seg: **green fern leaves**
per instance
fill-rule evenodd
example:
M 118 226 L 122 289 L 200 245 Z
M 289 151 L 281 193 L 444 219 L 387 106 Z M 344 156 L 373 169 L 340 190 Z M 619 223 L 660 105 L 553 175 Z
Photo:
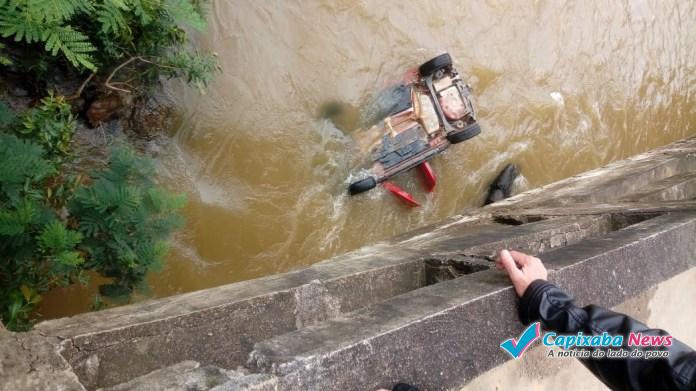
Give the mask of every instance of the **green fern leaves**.
M 86 271 L 95 272 L 111 280 L 99 289 L 103 296 L 126 296 L 143 286 L 147 273 L 161 267 L 167 252 L 167 241 L 172 232 L 183 224 L 180 212 L 186 201 L 183 195 L 171 193 L 155 185 L 153 163 L 130 149 L 121 148 L 114 150 L 105 169 L 85 174 L 70 163 L 74 157 L 71 149 L 76 122 L 70 106 L 63 97 L 48 95 L 35 107 L 19 115 L 0 102 L 0 319 L 10 330 L 22 330 L 30 327 L 42 294 L 54 288 L 84 281 Z M 0 68 L 7 66 L 34 74 L 39 82 L 49 72 L 80 76 L 88 71 L 98 74 L 86 80 L 109 80 L 116 73 L 113 83 L 124 80 L 137 86 L 137 79 L 144 84 L 160 76 L 181 77 L 202 88 L 218 68 L 216 57 L 186 50 L 187 26 L 200 30 L 206 27 L 200 5 L 206 0 L 0 0 Z
M 0 166 L 0 243 L 0 314 L 5 325 L 14 330 L 24 329 L 29 323 L 31 314 L 43 293 L 57 286 L 63 286 L 81 280 L 83 270 L 91 270 L 111 279 L 111 283 L 101 286 L 100 291 L 103 296 L 126 296 L 144 284 L 147 273 L 160 268 L 167 253 L 167 240 L 173 230 L 181 227 L 183 221 L 179 213 L 185 202 L 185 196 L 168 192 L 154 185 L 148 169 L 143 170 L 137 165 L 144 160 L 130 149 L 118 149 L 113 152 L 109 168 L 92 174 L 92 184 L 80 188 L 72 195 L 67 210 L 68 219 L 63 221 L 38 193 L 27 190 L 40 185 L 49 165 L 40 156 L 41 148 L 0 132 L 0 160 L 9 162 L 8 167 Z M 19 155 L 12 160 L 5 145 L 19 147 L 13 154 Z M 17 192 L 15 186 L 23 180 L 22 191 Z
M 15 9 L 6 9 L 0 16 L 0 34 L 5 38 L 13 36 L 16 42 L 23 41 L 30 44 L 39 41 L 43 30 L 43 26 L 41 20 L 37 17 L 33 17 L 29 14 L 25 14 L 19 10 Z
M 16 208 L 0 211 L 0 235 L 8 237 L 15 237 L 24 233 L 27 226 L 36 223 L 36 219 L 37 215 L 35 206 L 29 202 L 20 202 Z
M 189 0 L 166 0 L 167 8 L 167 13 L 173 18 L 176 23 L 188 25 L 200 31 L 204 30 L 206 26 L 206 22 L 199 11 Z
M 186 80 L 190 84 L 196 85 L 203 94 L 205 87 L 212 77 L 212 76 L 219 66 L 216 55 L 210 54 L 205 54 L 186 52 L 176 52 L 162 59 L 162 62 L 166 67 L 163 73 L 171 77 L 180 77 Z
M 41 100 L 41 105 L 30 111 L 24 116 L 20 126 L 16 127 L 16 132 L 20 135 L 24 137 L 39 141 L 48 154 L 53 157 L 64 157 L 68 155 L 75 127 L 75 119 L 72 113 L 70 105 L 66 102 L 64 97 L 49 95 Z
M 122 148 L 113 151 L 108 169 L 94 175 L 92 184 L 77 191 L 74 199 L 70 205 L 70 210 L 78 217 L 80 229 L 84 236 L 82 247 L 89 253 L 91 258 L 99 260 L 93 267 L 103 275 L 113 278 L 113 283 L 107 288 L 102 288 L 102 294 L 121 292 L 129 293 L 142 282 L 147 272 L 161 264 L 166 253 L 166 239 L 173 229 L 180 227 L 183 221 L 178 213 L 185 203 L 185 196 L 172 194 L 154 186 L 149 162 L 145 162 L 131 150 Z
M 105 34 L 117 37 L 128 35 L 130 31 L 128 23 L 126 19 L 126 14 L 130 9 L 128 5 L 123 1 L 119 0 L 106 0 L 98 6 L 97 19 L 100 23 L 100 31 Z
M 31 185 L 42 181 L 54 172 L 54 166 L 43 158 L 44 151 L 41 147 L 33 143 L 19 139 L 15 136 L 0 133 L 0 178 L 0 207 L 3 207 L 3 199 L 13 203 L 18 204 L 23 196 L 30 196 L 34 199 L 36 195 Z
M 56 220 L 46 225 L 38 238 L 38 241 L 41 249 L 46 252 L 51 253 L 58 254 L 72 249 L 80 243 L 82 239 L 82 235 L 78 232 L 67 229 L 63 224 Z
M 27 5 L 22 8 L 26 14 L 34 19 L 44 22 L 60 22 L 68 20 L 79 13 L 93 11 L 93 6 L 90 0 L 31 0 L 19 2 L 15 0 L 16 4 L 24 3 Z M 10 3 L 14 2 L 11 0 Z
M 147 25 L 151 23 L 157 16 L 155 11 L 159 8 L 160 1 L 156 0 L 130 0 L 129 3 L 132 8 L 134 14 L 139 20 L 142 25 Z
M 7 328 L 17 331 L 28 328 L 42 294 L 56 287 L 67 285 L 85 280 L 85 271 L 94 271 L 112 280 L 99 288 L 103 296 L 126 296 L 143 285 L 147 274 L 161 266 L 167 253 L 167 239 L 183 222 L 180 212 L 185 202 L 185 196 L 171 193 L 157 186 L 153 181 L 154 167 L 152 161 L 127 148 L 119 148 L 113 151 L 106 168 L 91 172 L 87 181 L 74 180 L 66 173 L 71 167 L 64 158 L 71 155 L 68 148 L 59 147 L 71 136 L 75 126 L 70 110 L 62 98 L 48 96 L 38 106 L 15 118 L 9 116 L 0 126 L 0 317 Z M 0 112 L 9 110 L 4 104 L 0 104 Z
M 79 70 L 98 71 L 98 64 L 109 64 L 128 56 L 161 56 L 166 49 L 179 47 L 185 40 L 186 33 L 181 27 L 186 25 L 202 31 L 206 24 L 201 12 L 200 1 L 194 0 L 0 0 L 0 36 L 29 44 L 43 43 L 45 51 L 54 57 L 61 56 Z M 10 60 L 0 52 L 0 65 L 8 65 Z
M 78 69 L 82 67 L 94 71 L 98 70 L 90 53 L 96 50 L 85 34 L 75 30 L 69 26 L 53 26 L 44 30 L 41 36 L 41 40 L 45 42 L 45 50 L 54 56 L 61 52 L 69 62 Z
M 96 49 L 87 36 L 67 23 L 75 15 L 92 9 L 91 3 L 87 0 L 38 0 L 16 1 L 10 0 L 0 10 L 0 35 L 5 38 L 13 37 L 16 42 L 25 42 L 29 44 L 40 42 L 45 43 L 45 50 L 55 56 L 60 52 L 74 66 L 79 69 L 84 68 L 95 71 L 96 67 L 92 54 Z

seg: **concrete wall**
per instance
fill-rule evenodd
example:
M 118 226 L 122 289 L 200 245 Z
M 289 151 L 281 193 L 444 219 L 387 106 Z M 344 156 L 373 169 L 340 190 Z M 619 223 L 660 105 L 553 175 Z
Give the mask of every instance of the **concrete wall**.
M 609 389 L 574 358 L 546 358 L 548 349 L 540 344 L 523 355 L 521 359 L 509 361 L 472 380 L 460 391 L 495 390 L 525 390 L 544 391 L 569 390 L 598 391 Z M 615 307 L 614 310 L 628 314 L 642 321 L 651 327 L 664 329 L 686 344 L 696 348 L 696 307 L 692 304 L 696 295 L 696 269 L 691 269 L 672 278 Z

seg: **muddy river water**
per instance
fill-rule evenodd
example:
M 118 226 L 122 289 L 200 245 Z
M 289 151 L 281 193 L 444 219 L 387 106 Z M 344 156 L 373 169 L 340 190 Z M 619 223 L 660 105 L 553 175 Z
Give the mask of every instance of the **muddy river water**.
M 211 4 L 209 30 L 199 38 L 199 44 L 218 53 L 222 70 L 204 96 L 175 84 L 169 89 L 179 108 L 180 120 L 158 155 L 162 183 L 189 194 L 186 229 L 175 238 L 166 268 L 150 277 L 151 297 L 160 297 L 296 269 L 437 221 L 482 203 L 487 185 L 506 162 L 515 162 L 522 168 L 521 189 L 539 186 L 696 134 L 696 3 L 687 1 L 437 1 L 398 0 L 378 1 L 245 1 L 217 0 Z M 417 175 L 406 173 L 396 180 L 423 202 L 422 208 L 409 209 L 380 189 L 352 198 L 346 192 L 352 152 L 351 138 L 317 114 L 323 103 L 339 100 L 360 108 L 388 81 L 444 50 L 450 52 L 463 78 L 472 85 L 479 109 L 482 135 L 453 147 L 431 162 L 440 180 L 434 194 L 424 194 Z M 94 290 L 74 287 L 48 295 L 42 312 L 50 318 L 86 310 Z

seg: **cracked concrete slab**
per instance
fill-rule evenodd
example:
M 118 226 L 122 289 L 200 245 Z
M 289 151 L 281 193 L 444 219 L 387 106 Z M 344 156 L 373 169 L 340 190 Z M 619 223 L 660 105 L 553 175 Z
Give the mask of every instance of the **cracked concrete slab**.
M 22 333 L 7 333 L 0 334 L 0 390 L 33 390 L 84 391 L 85 389 L 68 363 L 60 353 L 57 339 L 47 338 L 36 332 Z

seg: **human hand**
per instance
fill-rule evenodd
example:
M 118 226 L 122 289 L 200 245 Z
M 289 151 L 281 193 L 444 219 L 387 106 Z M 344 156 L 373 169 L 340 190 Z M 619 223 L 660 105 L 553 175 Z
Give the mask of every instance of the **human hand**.
M 540 259 L 520 252 L 515 251 L 501 250 L 496 261 L 496 268 L 499 270 L 506 270 L 518 296 L 522 297 L 527 288 L 532 281 L 539 279 L 547 280 L 547 271 Z

